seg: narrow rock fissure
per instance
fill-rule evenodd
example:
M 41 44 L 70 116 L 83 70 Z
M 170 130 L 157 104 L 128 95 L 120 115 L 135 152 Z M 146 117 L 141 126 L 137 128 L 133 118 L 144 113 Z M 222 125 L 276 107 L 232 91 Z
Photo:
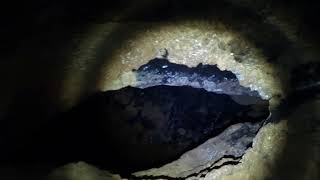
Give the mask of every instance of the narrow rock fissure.
M 209 172 L 211 172 L 216 169 L 219 169 L 224 166 L 231 165 L 236 165 L 241 163 L 240 161 L 242 157 L 243 156 L 239 157 L 235 157 L 227 156 L 225 157 L 224 157 L 217 161 L 212 164 L 213 165 L 209 167 L 201 170 L 200 172 L 189 175 L 188 176 L 183 179 L 185 179 L 193 177 L 203 177 Z M 216 163 L 217 163 L 224 160 L 225 159 L 227 158 L 230 160 L 225 160 L 227 161 L 220 163 L 222 164 L 216 165 Z

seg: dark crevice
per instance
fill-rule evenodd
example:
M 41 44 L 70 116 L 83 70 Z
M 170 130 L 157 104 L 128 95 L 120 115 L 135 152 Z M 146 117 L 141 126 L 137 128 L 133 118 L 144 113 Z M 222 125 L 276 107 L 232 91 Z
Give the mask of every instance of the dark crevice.
M 229 71 L 221 71 L 216 66 L 200 64 L 196 67 L 192 68 L 182 65 L 170 63 L 167 59 L 155 58 L 135 71 L 138 79 L 137 87 L 126 87 L 115 91 L 98 92 L 84 100 L 67 112 L 61 113 L 32 136 L 32 140 L 27 143 L 24 148 L 6 152 L 7 156 L 2 160 L 6 162 L 15 162 L 32 161 L 38 163 L 53 163 L 57 166 L 71 162 L 84 161 L 125 177 L 130 177 L 131 173 L 155 167 L 159 167 L 176 160 L 183 154 L 203 144 L 215 136 L 220 144 L 215 147 L 210 148 L 211 154 L 218 152 L 219 156 L 211 157 L 213 162 L 226 156 L 241 157 L 252 141 L 263 121 L 269 116 L 268 101 L 260 98 L 257 93 L 241 86 L 235 75 Z M 225 133 L 230 126 L 239 124 L 237 131 Z M 197 160 L 193 163 L 195 167 L 204 163 Z M 194 86 L 194 82 L 198 82 L 198 86 Z M 186 80 L 181 83 L 181 78 Z
M 185 152 L 194 148 L 203 143 L 210 138 L 219 135 L 228 127 L 233 124 L 248 122 L 258 122 L 264 119 L 269 115 L 268 108 L 268 102 L 261 99 L 260 104 L 246 105 L 241 105 L 232 100 L 230 96 L 223 94 L 218 94 L 186 86 L 177 87 L 173 86 L 155 86 L 143 89 L 128 87 L 118 90 L 98 93 L 91 97 L 70 111 L 60 117 L 60 121 L 56 121 L 51 127 L 53 130 L 58 130 L 61 135 L 52 137 L 52 140 L 58 140 L 61 148 L 56 151 L 59 158 L 68 158 L 68 161 L 78 161 L 83 160 L 87 162 L 123 175 L 128 175 L 132 172 L 161 166 L 177 159 Z M 231 134 L 230 144 L 236 143 L 243 134 L 250 133 L 244 129 L 236 134 Z M 55 148 L 51 145 L 47 145 L 48 149 Z M 243 149 L 239 149 L 238 153 L 242 153 Z M 254 116 L 252 112 L 259 114 Z
M 201 170 L 200 172 L 192 174 L 184 178 L 186 179 L 192 177 L 196 177 L 200 174 L 203 175 L 207 174 L 204 172 L 212 172 L 212 170 L 219 169 L 224 166 L 231 165 L 236 165 L 242 162 L 240 162 L 240 161 L 242 157 L 243 156 L 239 157 L 229 156 L 227 155 L 223 157 L 212 164 L 213 165 L 209 167 Z M 220 165 L 214 165 L 217 163 L 221 161 L 226 158 L 233 159 L 225 162 L 224 162 Z

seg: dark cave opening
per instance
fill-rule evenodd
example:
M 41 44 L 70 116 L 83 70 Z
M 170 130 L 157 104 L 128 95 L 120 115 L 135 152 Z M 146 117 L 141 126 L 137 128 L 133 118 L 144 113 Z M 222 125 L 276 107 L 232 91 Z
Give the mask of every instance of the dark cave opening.
M 222 143 L 228 144 L 234 150 L 226 151 L 213 159 L 220 159 L 225 156 L 241 157 L 247 148 L 251 146 L 252 141 L 265 119 L 269 116 L 268 101 L 261 99 L 257 92 L 252 91 L 240 85 L 235 75 L 229 71 L 221 71 L 215 66 L 201 64 L 194 68 L 172 63 L 165 59 L 153 59 L 147 64 L 134 71 L 138 80 L 137 87 L 127 87 L 117 90 L 95 93 L 81 102 L 70 110 L 60 114 L 33 136 L 32 142 L 22 149 L 15 152 L 9 152 L 8 158 L 11 163 L 13 157 L 18 161 L 47 162 L 55 162 L 57 166 L 72 162 L 83 161 L 128 177 L 133 172 L 161 166 L 178 159 L 182 154 L 199 146 L 209 139 L 222 134 L 229 127 L 236 124 L 242 124 L 241 128 L 232 134 L 222 135 L 227 137 Z M 210 151 L 220 151 L 220 143 Z
M 244 124 L 249 122 L 257 125 L 248 126 L 249 130 L 245 128 L 240 129 L 233 137 L 228 140 L 228 144 L 237 144 L 233 141 L 241 141 L 241 147 L 234 151 L 223 155 L 237 157 L 243 155 L 245 150 L 250 146 L 254 137 L 262 123 L 269 115 L 268 106 L 268 101 L 261 99 L 258 93 L 240 85 L 236 75 L 229 71 L 221 71 L 214 65 L 206 65 L 200 64 L 196 67 L 190 68 L 184 65 L 170 63 L 167 59 L 155 58 L 135 71 L 138 83 L 136 87 L 127 87 L 117 90 L 97 93 L 86 100 L 65 114 L 62 119 L 71 119 L 77 121 L 68 128 L 63 128 L 62 134 L 69 134 L 72 128 L 72 135 L 68 135 L 68 138 L 61 137 L 65 147 L 72 147 L 69 152 L 60 152 L 68 155 L 73 161 L 82 160 L 113 172 L 128 175 L 133 172 L 161 166 L 177 159 L 184 153 L 198 146 L 211 138 L 221 134 L 224 130 L 232 125 L 240 123 Z M 219 147 L 212 149 L 218 151 Z
M 71 118 L 74 122 L 67 129 L 65 125 L 60 131 L 63 136 L 58 140 L 63 142 L 63 154 L 72 160 L 83 160 L 87 162 L 123 175 L 128 175 L 133 172 L 150 168 L 161 166 L 177 159 L 184 153 L 194 148 L 203 143 L 207 140 L 219 134 L 230 125 L 248 122 L 259 123 L 269 115 L 268 106 L 268 101 L 261 100 L 255 104 L 245 105 L 239 104 L 228 95 L 224 94 L 219 94 L 187 86 L 169 86 L 161 85 L 142 89 L 131 87 L 127 87 L 117 90 L 98 93 L 82 103 L 63 116 L 64 122 Z M 238 141 L 247 131 L 243 131 L 239 135 L 235 135 L 234 141 Z M 250 146 L 251 142 L 244 141 L 244 146 Z M 248 134 L 252 138 L 255 134 Z M 241 96 L 242 100 L 247 97 Z M 227 154 L 231 156 L 234 154 Z

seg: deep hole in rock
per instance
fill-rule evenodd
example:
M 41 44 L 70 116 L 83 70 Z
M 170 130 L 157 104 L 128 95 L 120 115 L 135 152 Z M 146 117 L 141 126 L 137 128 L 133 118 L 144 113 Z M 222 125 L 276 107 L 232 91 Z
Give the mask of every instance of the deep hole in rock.
M 222 133 L 230 125 L 247 122 L 261 123 L 269 114 L 267 101 L 260 98 L 257 93 L 241 86 L 233 73 L 228 71 L 221 71 L 215 66 L 201 64 L 194 68 L 189 68 L 183 65 L 174 64 L 165 59 L 153 59 L 147 64 L 135 70 L 138 81 L 137 87 L 126 87 L 118 90 L 96 93 L 85 100 L 69 111 L 61 114 L 41 134 L 47 138 L 47 142 L 38 142 L 41 147 L 36 146 L 31 148 L 28 157 L 43 160 L 54 160 L 62 164 L 75 161 L 84 161 L 123 175 L 128 175 L 133 172 L 163 165 L 177 159 L 184 153 L 198 146 L 210 138 Z M 242 136 L 249 131 L 236 132 Z M 248 147 L 252 139 L 243 146 Z M 56 153 L 48 155 L 48 152 Z M 230 156 L 234 154 L 224 154 Z

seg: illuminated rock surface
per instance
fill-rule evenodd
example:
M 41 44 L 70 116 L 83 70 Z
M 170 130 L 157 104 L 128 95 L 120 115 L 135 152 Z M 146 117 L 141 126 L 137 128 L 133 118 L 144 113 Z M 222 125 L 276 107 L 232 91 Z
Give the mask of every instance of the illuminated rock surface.
M 179 177 L 184 178 L 192 176 L 199 173 L 215 169 L 215 167 L 220 161 L 224 161 L 221 166 L 225 164 L 237 164 L 246 150 L 250 147 L 254 137 L 255 137 L 262 124 L 263 123 L 258 123 L 254 124 L 250 123 L 241 123 L 239 124 L 233 125 L 225 130 L 224 132 L 217 136 L 207 141 L 203 144 L 196 148 L 184 154 L 177 160 L 162 167 L 148 170 L 146 171 L 134 173 L 135 176 L 150 177 L 154 176 Z
M 155 58 L 151 60 L 146 64 L 138 68 L 135 72 L 137 77 L 136 80 L 136 87 L 143 88 L 160 85 L 177 86 L 190 86 L 196 88 L 201 88 L 207 91 L 221 94 L 236 95 L 260 96 L 257 91 L 252 91 L 248 88 L 241 86 L 236 76 L 232 72 L 228 71 L 222 71 L 215 65 L 206 65 L 200 64 L 195 67 L 190 68 L 185 65 L 171 63 L 166 59 Z

